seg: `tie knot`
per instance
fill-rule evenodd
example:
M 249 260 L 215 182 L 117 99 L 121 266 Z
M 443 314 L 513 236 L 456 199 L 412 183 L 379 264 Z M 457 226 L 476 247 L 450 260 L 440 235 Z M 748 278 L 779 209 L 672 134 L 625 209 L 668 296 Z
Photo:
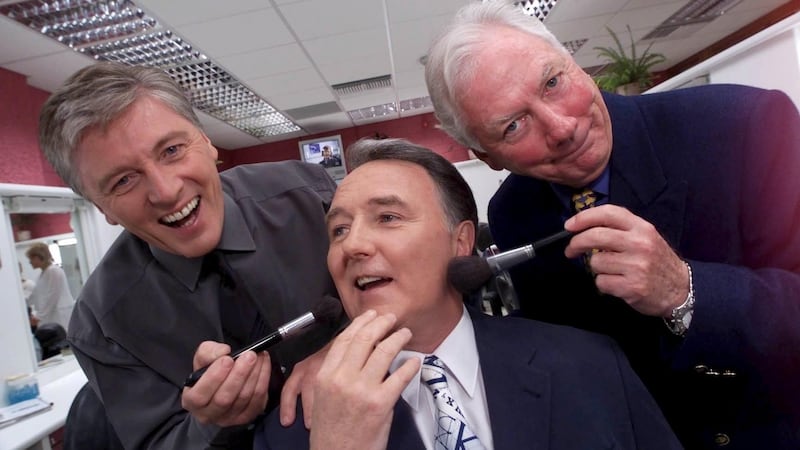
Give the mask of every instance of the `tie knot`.
M 421 373 L 422 380 L 430 386 L 436 383 L 446 382 L 446 377 L 445 379 L 443 364 L 439 358 L 434 355 L 429 355 L 424 358 Z
M 594 206 L 597 199 L 597 193 L 590 189 L 587 188 L 573 194 L 572 199 L 573 205 L 576 211 L 579 212 Z

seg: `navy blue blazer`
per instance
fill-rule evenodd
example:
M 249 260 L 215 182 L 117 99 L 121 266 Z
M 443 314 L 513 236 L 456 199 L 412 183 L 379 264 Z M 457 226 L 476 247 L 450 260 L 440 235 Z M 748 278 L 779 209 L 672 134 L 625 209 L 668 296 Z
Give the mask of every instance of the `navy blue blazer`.
M 599 332 L 616 338 L 687 448 L 715 448 L 723 442 L 726 449 L 800 449 L 800 294 L 800 119 L 796 108 L 784 93 L 734 85 L 711 85 L 656 94 L 628 97 L 603 93 L 612 120 L 613 144 L 610 165 L 610 203 L 623 206 L 652 223 L 678 254 L 692 265 L 696 295 L 695 311 L 689 332 L 683 339 L 672 336 L 660 318 L 641 316 L 617 298 L 599 294 L 583 267 L 563 257 L 565 243 L 539 253 L 537 258 L 511 271 L 524 316 Z M 490 230 L 501 250 L 523 245 L 562 229 L 565 211 L 547 182 L 511 174 L 489 203 Z
M 495 449 L 575 449 L 645 449 L 650 450 L 682 448 L 653 400 L 631 368 L 618 346 L 609 338 L 580 330 L 516 318 L 497 318 L 470 310 L 481 364 Z M 256 438 L 255 449 L 306 449 L 309 444 L 309 434 L 300 419 L 288 428 L 281 427 L 277 414 L 273 413 L 265 421 Z M 425 449 L 408 406 L 402 399 L 396 405 L 387 448 L 401 450 Z

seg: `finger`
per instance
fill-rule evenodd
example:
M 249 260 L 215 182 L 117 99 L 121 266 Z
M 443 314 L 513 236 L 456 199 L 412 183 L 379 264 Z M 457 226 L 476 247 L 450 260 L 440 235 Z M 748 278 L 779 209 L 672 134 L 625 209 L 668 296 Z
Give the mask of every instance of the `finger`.
M 264 357 L 263 354 L 257 354 L 251 350 L 240 355 L 239 358 L 252 358 L 253 362 L 252 367 L 241 389 L 239 390 L 238 395 L 231 406 L 230 410 L 234 416 L 247 411 L 254 402 L 260 403 L 261 399 L 253 397 L 261 374 Z
M 378 316 L 371 321 L 365 324 L 354 336 L 344 356 L 343 361 L 346 361 L 349 366 L 360 370 L 362 369 L 380 341 L 385 338 L 395 325 L 398 320 L 394 314 L 389 313 Z
M 578 232 L 586 230 L 590 228 L 600 226 L 624 230 L 629 229 L 636 216 L 625 208 L 616 205 L 606 204 L 584 210 L 574 215 L 566 221 L 564 226 L 568 231 Z
M 268 352 L 262 352 L 257 354 L 256 363 L 249 377 L 247 382 L 240 393 L 239 399 L 226 416 L 221 425 L 239 425 L 252 422 L 257 416 L 265 410 L 266 405 L 268 398 L 268 390 L 269 380 L 271 373 L 271 364 Z
M 399 398 L 405 387 L 418 375 L 421 364 L 421 358 L 409 358 L 384 381 L 384 387 L 386 390 L 388 396 L 392 398 Z
M 294 423 L 296 416 L 297 399 L 300 393 L 300 388 L 302 380 L 302 376 L 296 376 L 293 371 L 282 387 L 279 410 L 280 408 L 280 423 L 285 427 L 287 427 Z
M 363 371 L 366 376 L 373 378 L 381 379 L 389 370 L 390 365 L 397 355 L 410 340 L 413 337 L 411 332 L 407 327 L 396 331 L 378 343 L 366 363 Z
M 184 388 L 184 392 L 188 394 L 189 399 L 191 399 L 191 407 L 198 408 L 206 407 L 211 401 L 213 397 L 221 386 L 234 366 L 234 362 L 232 358 L 224 356 L 211 363 L 206 371 L 193 387 L 188 388 Z
M 182 407 L 188 411 L 202 423 L 208 423 L 212 418 L 207 409 L 212 402 L 215 395 L 227 377 L 234 365 L 233 359 L 229 357 L 222 357 L 210 365 L 209 368 L 196 384 L 192 387 L 184 387 L 181 398 Z
M 314 389 L 308 389 L 306 393 L 305 393 L 300 397 L 302 402 L 303 410 L 303 414 L 304 424 L 306 428 L 310 430 L 312 426 L 312 421 L 314 398 Z
M 354 337 L 365 324 L 374 319 L 378 314 L 373 310 L 368 310 L 351 321 L 351 322 L 334 340 L 319 371 L 320 376 L 325 373 L 329 373 L 338 366 L 346 353 Z
M 203 341 L 198 347 L 193 358 L 193 370 L 197 370 L 201 368 L 209 365 L 222 356 L 230 354 L 231 349 L 229 345 L 223 343 L 212 341 Z
M 221 417 L 227 415 L 237 400 L 241 391 L 245 385 L 256 363 L 256 358 L 254 352 L 245 352 L 236 359 L 230 372 L 214 395 L 212 400 L 207 409 L 209 415 L 213 417 L 217 420 Z

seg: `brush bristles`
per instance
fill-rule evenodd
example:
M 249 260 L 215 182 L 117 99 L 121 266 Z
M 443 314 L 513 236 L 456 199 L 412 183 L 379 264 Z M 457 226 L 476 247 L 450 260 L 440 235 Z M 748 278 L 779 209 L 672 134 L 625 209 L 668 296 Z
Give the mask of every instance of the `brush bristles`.
M 343 308 L 340 300 L 332 296 L 326 295 L 318 303 L 313 306 L 311 311 L 314 317 L 316 322 L 320 324 L 324 323 L 331 324 L 335 323 L 341 316 Z
M 489 281 L 494 275 L 489 265 L 484 258 L 477 256 L 460 256 L 452 259 L 448 266 L 448 280 L 453 287 L 463 294 L 468 294 L 476 291 Z

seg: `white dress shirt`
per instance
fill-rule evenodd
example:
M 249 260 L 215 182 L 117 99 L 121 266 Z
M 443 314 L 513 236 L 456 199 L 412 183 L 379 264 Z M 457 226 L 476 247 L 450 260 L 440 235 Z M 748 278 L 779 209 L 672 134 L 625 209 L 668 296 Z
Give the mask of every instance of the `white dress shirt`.
M 461 319 L 453 330 L 433 353 L 442 361 L 446 368 L 446 375 L 450 391 L 463 412 L 469 426 L 486 450 L 493 450 L 491 426 L 483 381 L 471 318 L 464 307 Z M 402 392 L 402 398 L 410 405 L 413 417 L 427 450 L 433 450 L 436 430 L 436 408 L 432 394 L 428 388 L 422 385 L 421 370 Z M 405 350 L 400 352 L 391 365 L 390 371 L 394 372 L 403 362 L 410 358 L 418 358 L 422 361 L 427 354 Z

